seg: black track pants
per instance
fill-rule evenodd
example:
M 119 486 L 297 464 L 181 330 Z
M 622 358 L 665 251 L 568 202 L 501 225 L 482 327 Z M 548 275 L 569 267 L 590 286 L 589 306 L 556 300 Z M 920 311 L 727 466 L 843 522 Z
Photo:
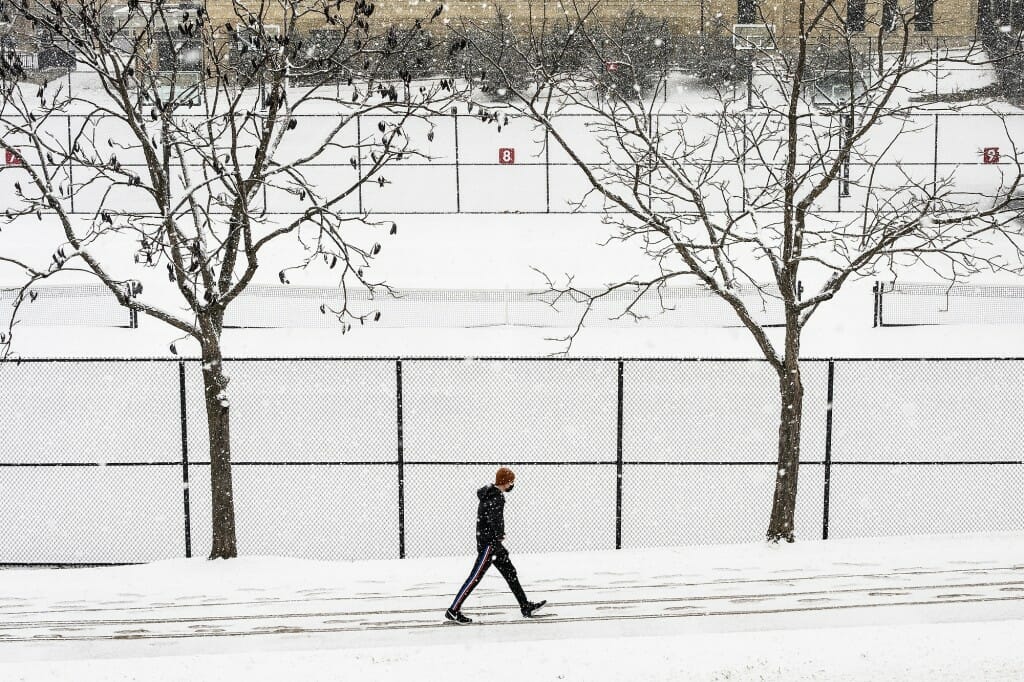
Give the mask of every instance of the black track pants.
M 508 550 L 499 542 L 485 545 L 481 548 L 472 570 L 469 576 L 457 594 L 451 606 L 452 611 L 459 611 L 465 601 L 475 588 L 491 564 L 495 565 L 508 584 L 520 607 L 529 602 L 519 582 L 517 572 L 509 557 Z

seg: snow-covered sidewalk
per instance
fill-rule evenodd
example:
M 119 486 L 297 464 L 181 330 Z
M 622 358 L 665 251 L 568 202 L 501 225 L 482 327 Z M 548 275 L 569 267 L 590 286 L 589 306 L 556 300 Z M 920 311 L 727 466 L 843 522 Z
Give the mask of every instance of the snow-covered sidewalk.
M 0 674 L 2 680 L 425 680 L 485 678 L 492 680 L 807 680 L 1014 680 L 1024 678 L 1024 653 L 1018 643 L 1024 630 L 1024 533 L 808 542 L 788 546 L 751 545 L 539 555 L 512 554 L 529 595 L 551 602 L 538 619 L 522 620 L 497 571 L 491 571 L 463 609 L 478 622 L 463 628 L 444 623 L 442 613 L 470 567 L 471 557 L 377 562 L 316 562 L 274 558 L 244 558 L 230 562 L 183 560 L 128 567 L 67 570 L 16 570 L 0 572 Z

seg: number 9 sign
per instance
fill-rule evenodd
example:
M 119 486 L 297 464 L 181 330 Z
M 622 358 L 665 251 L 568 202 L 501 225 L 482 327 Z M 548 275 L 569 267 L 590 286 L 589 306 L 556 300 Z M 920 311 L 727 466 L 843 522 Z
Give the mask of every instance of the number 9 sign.
M 499 148 L 498 153 L 498 158 L 499 164 L 505 165 L 514 164 L 515 162 L 515 152 L 514 148 Z
M 1000 161 L 1000 153 L 998 147 L 988 147 L 983 149 L 983 163 L 988 164 L 998 164 Z

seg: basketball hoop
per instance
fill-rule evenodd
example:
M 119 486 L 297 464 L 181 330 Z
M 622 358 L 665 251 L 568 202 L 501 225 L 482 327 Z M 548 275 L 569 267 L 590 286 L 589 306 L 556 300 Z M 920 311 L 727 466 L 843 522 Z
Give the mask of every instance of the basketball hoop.
M 157 95 L 163 103 L 171 103 L 173 92 L 173 103 L 190 107 L 199 104 L 203 80 L 200 71 L 159 71 L 154 73 L 154 79 Z
M 866 91 L 866 87 L 859 73 L 852 74 L 853 78 L 852 89 L 851 85 L 851 72 L 844 70 L 827 72 L 814 83 L 812 91 L 812 104 L 817 107 L 825 109 L 835 109 L 846 106 L 860 99 Z
M 762 50 L 772 50 L 777 49 L 774 34 L 774 25 L 764 24 L 734 24 L 733 29 L 733 49 L 739 51 Z
M 736 52 L 744 51 L 750 53 L 747 62 L 747 81 L 746 88 L 748 109 L 752 108 L 753 74 L 757 52 L 774 50 L 776 46 L 774 35 L 774 25 L 765 24 L 733 24 L 733 47 Z

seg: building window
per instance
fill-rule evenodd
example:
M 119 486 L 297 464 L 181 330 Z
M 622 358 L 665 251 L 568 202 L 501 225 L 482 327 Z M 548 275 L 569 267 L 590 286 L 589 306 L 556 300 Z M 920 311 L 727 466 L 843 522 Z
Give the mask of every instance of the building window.
M 914 26 L 917 31 L 928 32 L 933 30 L 934 0 L 915 0 L 915 15 Z
M 737 23 L 746 24 L 758 23 L 757 0 L 737 0 Z
M 991 10 L 989 0 L 979 0 L 978 5 L 976 29 L 979 34 L 984 34 L 991 26 Z
M 882 15 L 882 29 L 889 31 L 893 30 L 897 27 L 899 14 L 898 0 L 883 0 Z
M 1015 28 L 1024 24 L 1024 2 L 1009 0 L 979 0 L 978 5 L 977 28 L 980 33 L 990 35 L 1000 32 L 1000 27 L 1008 25 Z
M 864 32 L 866 24 L 866 0 L 848 0 L 847 11 L 847 31 L 851 33 Z

